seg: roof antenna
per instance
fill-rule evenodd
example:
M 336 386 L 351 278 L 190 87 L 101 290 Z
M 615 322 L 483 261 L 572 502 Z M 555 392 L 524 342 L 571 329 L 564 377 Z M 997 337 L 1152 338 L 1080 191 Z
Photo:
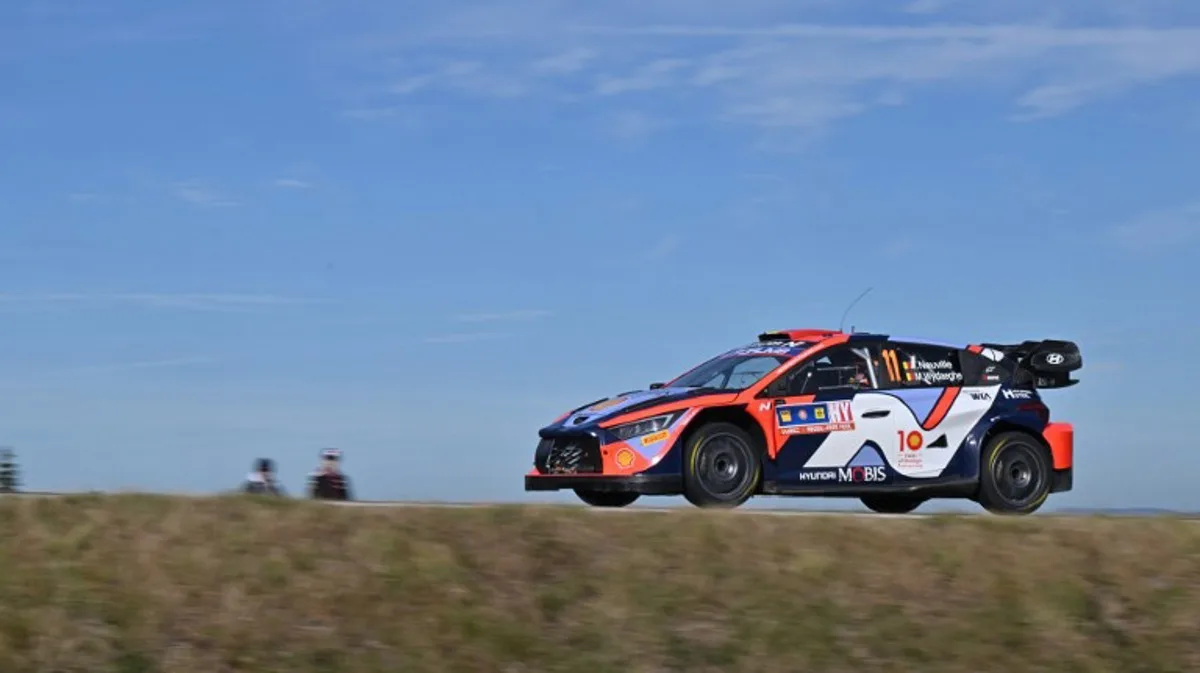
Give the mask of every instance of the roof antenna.
M 839 332 L 843 331 L 844 324 L 846 317 L 855 304 L 873 289 L 873 287 L 869 287 L 855 299 L 851 303 L 846 309 L 839 324 Z

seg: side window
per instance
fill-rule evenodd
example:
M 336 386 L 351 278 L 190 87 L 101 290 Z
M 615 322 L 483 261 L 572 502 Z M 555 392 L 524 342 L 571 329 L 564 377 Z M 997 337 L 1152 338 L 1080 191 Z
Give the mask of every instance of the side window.
M 1009 361 L 997 362 L 978 354 L 965 351 L 962 353 L 963 375 L 964 385 L 971 386 L 990 386 L 998 384 L 1007 379 L 1013 373 Z
M 881 353 L 882 365 L 880 369 L 884 383 L 883 388 L 940 387 L 962 385 L 964 380 L 959 349 L 946 347 L 917 344 L 891 343 L 885 345 Z
M 809 360 L 787 375 L 785 382 L 784 393 L 788 396 L 807 395 L 829 390 L 851 391 L 877 388 L 877 384 L 871 364 L 871 353 L 865 348 L 852 348 L 848 346 L 839 346 L 819 354 L 816 358 Z

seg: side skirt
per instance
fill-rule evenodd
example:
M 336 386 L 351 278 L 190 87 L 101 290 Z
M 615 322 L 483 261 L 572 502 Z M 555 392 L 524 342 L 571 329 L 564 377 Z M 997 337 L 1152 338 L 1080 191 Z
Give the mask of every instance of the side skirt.
M 966 478 L 932 483 L 919 483 L 885 484 L 869 486 L 843 486 L 820 484 L 797 484 L 766 481 L 762 484 L 761 495 L 767 495 L 829 497 L 848 497 L 857 498 L 874 494 L 908 494 L 931 498 L 969 498 L 974 496 L 978 485 L 978 479 Z

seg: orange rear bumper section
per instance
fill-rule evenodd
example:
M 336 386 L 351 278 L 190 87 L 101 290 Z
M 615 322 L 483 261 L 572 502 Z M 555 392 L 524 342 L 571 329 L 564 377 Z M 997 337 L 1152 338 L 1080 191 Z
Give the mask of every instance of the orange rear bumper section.
M 1043 431 L 1043 436 L 1050 448 L 1053 461 L 1053 469 L 1058 470 L 1073 468 L 1073 456 L 1074 434 L 1073 426 L 1069 423 L 1053 422 L 1047 425 Z

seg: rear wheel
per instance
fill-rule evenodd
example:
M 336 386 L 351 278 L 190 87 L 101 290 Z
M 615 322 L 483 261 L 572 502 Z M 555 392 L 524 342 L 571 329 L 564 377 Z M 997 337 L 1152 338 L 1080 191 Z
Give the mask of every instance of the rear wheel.
M 683 455 L 683 473 L 684 495 L 689 502 L 700 507 L 734 508 L 748 500 L 757 490 L 761 476 L 760 448 L 751 435 L 734 424 L 722 422 L 714 422 L 702 426 L 687 439 Z
M 902 514 L 911 512 L 925 502 L 925 498 L 904 495 L 878 494 L 876 495 L 862 496 L 861 500 L 863 504 L 874 512 L 888 514 Z
M 995 514 L 1023 515 L 1030 514 L 1040 508 L 1048 497 L 1052 484 L 1052 464 L 1046 448 L 1032 436 L 1023 432 L 1013 431 L 999 434 L 987 442 L 982 453 L 980 483 L 977 500 L 986 509 Z
M 641 495 L 637 493 L 594 491 L 576 488 L 574 491 L 579 498 L 585 503 L 591 506 L 598 507 L 610 507 L 617 508 L 626 506 L 636 501 Z

